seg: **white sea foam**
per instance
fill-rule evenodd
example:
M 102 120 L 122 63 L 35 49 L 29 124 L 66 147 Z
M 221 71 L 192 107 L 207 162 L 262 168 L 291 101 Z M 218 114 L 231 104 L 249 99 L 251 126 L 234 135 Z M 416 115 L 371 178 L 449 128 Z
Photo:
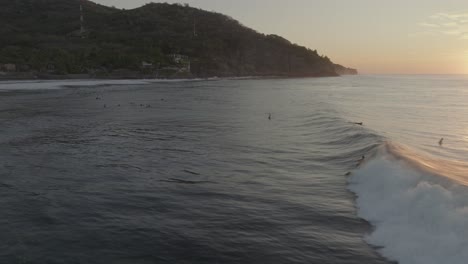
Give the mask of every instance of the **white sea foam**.
M 197 81 L 203 81 L 209 79 L 137 79 L 133 80 L 134 79 L 130 80 L 40 80 L 18 81 L 0 81 L 0 91 L 25 90 L 42 90 L 61 89 L 67 87 L 91 87 L 95 86 L 116 85 L 142 85 L 154 83 L 180 82 Z
M 60 89 L 66 87 L 73 87 L 75 86 L 80 87 L 106 85 L 129 85 L 148 84 L 150 81 L 142 80 L 48 80 L 46 81 L 4 81 L 0 82 L 0 90 L 41 90 Z
M 375 225 L 375 230 L 366 238 L 367 242 L 376 246 L 383 247 L 380 251 L 384 256 L 401 264 L 463 264 L 468 263 L 468 188 L 444 178 L 433 176 L 408 166 L 401 160 L 398 160 L 387 154 L 383 153 L 355 172 L 349 179 L 349 187 L 357 196 L 358 215 Z

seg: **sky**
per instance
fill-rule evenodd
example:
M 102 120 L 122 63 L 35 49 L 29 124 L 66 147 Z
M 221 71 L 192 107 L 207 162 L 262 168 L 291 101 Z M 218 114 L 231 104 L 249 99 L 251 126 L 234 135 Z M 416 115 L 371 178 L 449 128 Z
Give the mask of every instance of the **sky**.
M 186 3 L 192 6 L 229 15 L 249 27 L 266 34 L 277 34 L 293 42 L 316 50 L 321 54 L 328 56 L 336 63 L 355 68 L 365 74 L 468 74 L 468 0 L 300 0 L 194 0 L 170 1 L 162 2 L 174 3 Z M 149 2 L 161 2 L 145 0 L 94 0 L 105 5 L 128 9 L 138 7 Z

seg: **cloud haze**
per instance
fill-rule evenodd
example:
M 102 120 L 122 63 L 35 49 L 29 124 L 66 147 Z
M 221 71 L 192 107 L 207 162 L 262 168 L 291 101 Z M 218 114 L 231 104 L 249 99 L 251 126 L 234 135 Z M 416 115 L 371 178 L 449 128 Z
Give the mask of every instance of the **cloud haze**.
M 468 40 L 468 12 L 466 13 L 437 13 L 431 16 L 424 22 L 418 24 L 427 30 L 428 32 L 458 37 L 458 38 Z

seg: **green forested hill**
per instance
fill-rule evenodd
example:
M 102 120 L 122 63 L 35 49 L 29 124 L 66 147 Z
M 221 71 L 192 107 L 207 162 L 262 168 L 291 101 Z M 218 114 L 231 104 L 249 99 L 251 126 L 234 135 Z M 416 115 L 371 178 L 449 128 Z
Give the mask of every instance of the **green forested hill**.
M 0 0 L 0 64 L 16 64 L 16 71 L 52 72 L 56 74 L 72 74 L 98 72 L 129 71 L 168 75 L 177 73 L 177 69 L 190 62 L 190 69 L 184 73 L 193 77 L 269 75 L 286 76 L 333 76 L 339 74 L 356 74 L 354 70 L 337 65 L 315 51 L 291 43 L 285 39 L 275 35 L 265 35 L 252 30 L 227 16 L 182 5 L 159 3 L 148 4 L 137 9 L 123 10 L 99 5 L 89 1 L 69 0 Z M 80 35 L 80 1 L 83 5 L 85 33 Z M 184 55 L 182 60 L 175 60 L 171 54 Z

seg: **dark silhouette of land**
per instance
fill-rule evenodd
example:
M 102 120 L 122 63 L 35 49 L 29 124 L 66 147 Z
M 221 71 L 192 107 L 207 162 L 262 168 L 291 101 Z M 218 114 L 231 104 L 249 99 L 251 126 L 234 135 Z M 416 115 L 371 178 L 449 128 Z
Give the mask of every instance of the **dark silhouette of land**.
M 335 76 L 343 74 L 357 74 L 356 70 L 347 68 L 332 62 L 328 57 L 320 55 L 317 51 L 294 44 L 279 36 L 262 34 L 243 25 L 234 19 L 224 15 L 178 4 L 154 3 L 130 10 L 124 10 L 97 4 L 89 1 L 69 0 L 0 0 L 0 35 L 0 78 L 108 78 L 169 78 L 259 76 L 305 77 L 324 76 Z

